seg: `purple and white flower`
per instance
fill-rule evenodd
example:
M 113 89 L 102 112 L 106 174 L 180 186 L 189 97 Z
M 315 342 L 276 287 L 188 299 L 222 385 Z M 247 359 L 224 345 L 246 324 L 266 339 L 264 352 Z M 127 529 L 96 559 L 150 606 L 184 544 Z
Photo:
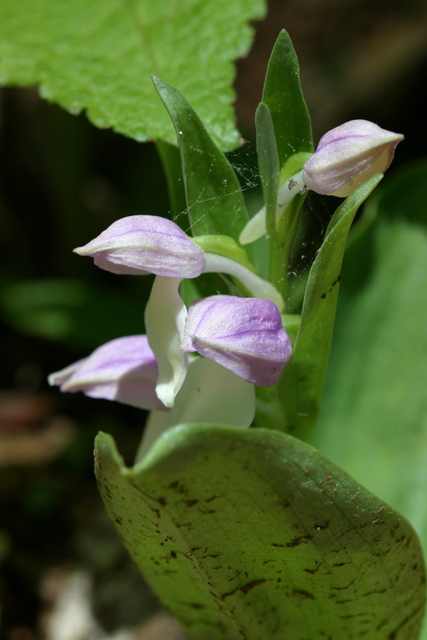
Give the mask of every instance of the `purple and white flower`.
M 280 314 L 275 304 L 270 301 L 253 298 L 241 298 L 223 295 L 217 295 L 193 302 L 189 307 L 181 347 L 186 352 L 196 351 L 200 354 L 212 359 L 245 380 L 254 384 L 266 387 L 275 385 L 279 381 L 285 364 L 289 361 L 292 352 L 290 340 L 282 325 Z
M 51 374 L 48 379 L 50 385 L 58 385 L 63 392 L 76 392 L 80 391 L 93 398 L 101 398 L 115 401 L 143 409 L 152 410 L 167 410 L 158 398 L 155 390 L 158 376 L 158 368 L 156 360 L 145 335 L 137 335 L 115 339 L 97 348 L 91 355 L 58 372 Z
M 113 273 L 140 274 L 152 273 L 156 275 L 145 311 L 145 321 L 148 340 L 158 365 L 157 396 L 166 407 L 173 407 L 176 396 L 185 380 L 188 367 L 188 354 L 181 349 L 187 310 L 179 294 L 179 286 L 182 279 L 196 277 L 205 272 L 220 272 L 235 276 L 254 296 L 266 298 L 283 310 L 283 299 L 272 284 L 262 279 L 247 267 L 227 257 L 211 253 L 204 253 L 174 222 L 160 217 L 139 215 L 127 217 L 114 223 L 96 238 L 83 247 L 76 249 L 77 254 L 93 257 L 96 265 Z
M 144 455 L 154 439 L 165 429 L 184 422 L 206 422 L 249 427 L 255 414 L 255 385 L 270 386 L 276 384 L 291 355 L 290 341 L 282 325 L 280 314 L 284 306 L 282 297 L 271 283 L 263 280 L 246 265 L 225 256 L 203 251 L 172 221 L 152 216 L 133 216 L 116 222 L 87 245 L 76 250 L 80 255 L 92 256 L 98 266 L 114 273 L 139 274 L 156 274 L 145 313 L 147 336 L 130 336 L 112 341 L 95 350 L 90 356 L 48 377 L 50 384 L 59 386 L 64 391 L 81 391 L 90 396 L 114 400 L 152 411 L 138 456 Z M 194 302 L 188 311 L 179 294 L 179 285 L 183 278 L 194 278 L 204 272 L 226 273 L 238 279 L 256 297 L 214 296 Z M 197 352 L 203 357 L 188 359 L 191 352 Z
M 326 133 L 320 140 L 316 152 L 305 162 L 302 174 L 304 183 L 308 188 L 318 193 L 345 197 L 351 194 L 359 186 L 377 173 L 384 173 L 390 165 L 393 159 L 395 148 L 399 142 L 403 140 L 404 136 L 383 129 L 371 122 L 359 119 L 350 121 Z
M 143 275 L 149 273 L 165 277 L 194 278 L 198 276 L 203 272 L 205 265 L 204 253 L 176 224 L 169 220 L 158 216 L 137 215 L 126 217 L 115 222 L 92 241 L 85 245 L 74 250 L 79 255 L 93 257 L 96 265 L 105 270 L 118 274 Z
M 378 173 L 385 173 L 393 160 L 395 148 L 404 136 L 383 129 L 371 122 L 360 119 L 347 122 L 327 132 L 320 140 L 316 151 L 304 164 L 303 169 L 281 185 L 278 194 L 276 209 L 276 225 L 295 196 L 309 189 L 321 194 L 345 197 L 354 192 L 356 188 Z M 244 228 L 239 239 L 241 245 L 253 242 L 265 234 L 266 226 L 266 210 L 265 206 L 252 217 Z

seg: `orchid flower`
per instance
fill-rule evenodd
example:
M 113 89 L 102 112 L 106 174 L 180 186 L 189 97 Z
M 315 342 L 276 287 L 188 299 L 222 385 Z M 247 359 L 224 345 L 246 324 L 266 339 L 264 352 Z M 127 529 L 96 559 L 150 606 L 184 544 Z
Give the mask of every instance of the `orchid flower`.
M 278 194 L 276 209 L 276 226 L 290 203 L 297 194 L 309 189 L 321 194 L 345 197 L 351 194 L 359 186 L 377 173 L 384 173 L 393 161 L 395 147 L 403 139 L 403 135 L 384 130 L 377 125 L 368 121 L 359 119 L 347 122 L 327 132 L 320 140 L 316 151 L 304 164 L 303 169 L 281 185 Z M 242 245 L 253 242 L 266 233 L 266 210 L 265 205 L 247 224 L 241 232 L 239 240 Z
M 48 377 L 49 384 L 59 386 L 62 392 L 73 392 L 82 391 L 89 397 L 107 399 L 130 405 L 138 408 L 157 411 L 166 409 L 157 396 L 155 391 L 158 375 L 158 368 L 156 360 L 145 335 L 137 335 L 115 339 L 99 347 L 89 356 Z
M 247 381 L 260 386 L 274 386 L 279 381 L 284 367 L 291 357 L 291 345 L 290 340 L 282 325 L 280 314 L 275 304 L 269 301 L 253 298 L 242 299 L 232 296 L 216 295 L 192 303 L 189 308 L 185 326 L 184 336 L 181 348 L 186 352 L 198 351 L 198 353 L 214 360 Z
M 388 168 L 393 160 L 395 148 L 404 136 L 383 129 L 371 122 L 359 119 L 350 121 L 329 131 L 320 139 L 316 152 L 305 163 L 302 173 L 303 181 L 308 188 L 320 194 L 334 195 L 340 197 L 345 197 L 354 192 L 357 187 L 377 173 L 384 173 Z
M 280 344 L 273 367 L 278 378 L 291 352 L 282 346 L 288 339 L 280 321 L 280 314 L 284 306 L 282 297 L 271 283 L 262 279 L 247 267 L 227 257 L 203 251 L 172 221 L 154 216 L 132 216 L 118 221 L 85 246 L 74 250 L 80 255 L 92 256 L 98 266 L 113 273 L 140 274 L 152 273 L 156 275 L 145 313 L 145 320 L 148 343 L 154 354 L 158 368 L 158 377 L 155 390 L 158 398 L 165 407 L 173 407 L 175 399 L 185 380 L 188 367 L 188 352 L 196 350 L 233 371 L 242 378 L 263 386 L 274 384 L 269 363 L 273 356 L 269 340 Z M 204 272 L 222 272 L 236 277 L 258 299 L 248 315 L 248 299 L 234 297 L 232 302 L 234 318 L 239 318 L 239 328 L 225 340 L 210 350 L 191 346 L 189 340 L 191 323 L 187 323 L 187 310 L 179 294 L 179 285 L 183 278 L 195 278 Z M 220 300 L 216 299 L 214 312 L 205 309 L 205 320 L 212 326 L 217 325 L 217 336 L 220 336 L 230 304 L 230 296 L 222 296 Z M 255 368 L 248 362 L 266 363 L 259 367 L 258 375 L 251 378 L 242 372 Z M 231 366 L 230 362 L 237 359 L 235 354 L 239 352 L 240 364 Z M 243 335 L 247 331 L 246 341 L 250 348 L 245 351 Z M 273 331 L 271 325 L 273 316 L 276 324 Z M 220 313 L 221 305 L 226 315 Z M 245 318 L 249 321 L 245 330 Z M 253 339 L 248 340 L 249 333 Z M 248 363 L 245 370 L 245 359 Z
M 207 358 L 197 358 L 190 363 L 186 379 L 177 397 L 174 408 L 170 410 L 161 403 L 155 392 L 158 369 L 154 355 L 148 344 L 147 338 L 144 334 L 119 338 L 104 344 L 87 357 L 58 372 L 51 374 L 48 379 L 50 386 L 58 385 L 63 392 L 82 392 L 89 397 L 112 400 L 151 411 L 137 455 L 137 460 L 142 459 L 162 432 L 175 425 L 186 423 L 206 423 L 225 424 L 248 429 L 255 415 L 255 392 L 253 386 L 227 369 Z

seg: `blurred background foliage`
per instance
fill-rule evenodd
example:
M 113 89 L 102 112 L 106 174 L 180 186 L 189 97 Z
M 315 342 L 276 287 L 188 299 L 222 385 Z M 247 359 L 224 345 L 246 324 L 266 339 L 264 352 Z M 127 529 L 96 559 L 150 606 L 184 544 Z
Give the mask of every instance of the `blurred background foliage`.
M 112 531 L 99 498 L 92 471 L 92 441 L 99 428 L 113 434 L 127 462 L 131 464 L 145 418 L 139 410 L 78 395 L 61 395 L 47 386 L 46 375 L 84 356 L 100 344 L 117 336 L 143 332 L 143 306 L 152 280 L 145 278 L 117 278 L 72 253 L 72 249 L 87 242 L 118 218 L 138 213 L 167 215 L 169 204 L 165 179 L 154 144 L 142 144 L 90 125 L 83 114 L 76 117 L 38 98 L 37 89 L 6 88 L 0 91 L 0 328 L 1 353 L 0 388 L 0 589 L 2 637 L 18 640 L 55 637 L 49 625 L 67 576 L 84 569 L 93 583 L 93 612 L 105 632 L 143 624 L 158 608 Z M 254 150 L 254 113 L 260 97 L 267 61 L 280 28 L 288 29 L 300 60 L 302 84 L 311 114 L 315 142 L 329 129 L 351 118 L 365 118 L 405 135 L 387 179 L 408 162 L 425 157 L 427 134 L 424 97 L 427 72 L 427 1 L 416 0 L 270 0 L 267 19 L 255 25 L 256 38 L 250 55 L 237 63 L 237 125 L 248 143 L 230 155 L 248 195 L 259 189 Z M 142 626 L 139 637 L 172 637 L 176 630 L 160 626 L 167 623 L 163 618 L 157 627 Z M 351 267 L 352 253 L 348 254 L 349 291 L 358 284 L 352 273 L 362 281 L 369 262 Z M 335 368 L 328 378 L 325 399 L 327 405 L 340 365 L 338 351 L 330 361 Z M 324 450 L 340 463 L 356 445 L 347 442 L 344 453 L 337 447 Z M 337 320 L 343 324 L 353 309 L 345 292 Z M 354 473 L 364 474 L 355 462 Z M 330 441 L 341 442 L 339 432 Z M 319 217 L 319 229 L 326 223 Z

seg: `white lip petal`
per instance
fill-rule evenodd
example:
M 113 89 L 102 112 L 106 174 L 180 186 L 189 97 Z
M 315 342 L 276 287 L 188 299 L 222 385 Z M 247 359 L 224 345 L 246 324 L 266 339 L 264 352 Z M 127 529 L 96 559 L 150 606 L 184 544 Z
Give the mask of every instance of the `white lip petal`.
M 222 424 L 244 428 L 248 428 L 254 419 L 255 411 L 255 387 L 214 361 L 206 358 L 198 358 L 189 365 L 186 379 L 176 399 L 175 405 L 168 416 L 170 425 L 189 423 L 199 423 Z
M 256 405 L 255 390 L 253 385 L 243 380 L 230 371 L 210 359 L 204 358 L 198 358 L 190 363 L 185 381 L 176 398 L 175 404 L 170 412 L 160 411 L 150 412 L 136 457 L 135 463 L 140 462 L 151 448 L 153 444 L 167 429 L 180 424 L 222 424 L 235 427 L 248 428 L 252 424 L 255 414 Z
M 188 356 L 180 350 L 180 344 L 183 333 L 187 311 L 185 305 L 178 292 L 180 279 L 157 276 L 154 281 L 150 296 L 145 312 L 145 321 L 148 340 L 151 348 L 157 360 L 159 373 L 156 389 L 157 396 L 166 407 L 172 407 L 176 396 L 184 381 L 188 365 Z

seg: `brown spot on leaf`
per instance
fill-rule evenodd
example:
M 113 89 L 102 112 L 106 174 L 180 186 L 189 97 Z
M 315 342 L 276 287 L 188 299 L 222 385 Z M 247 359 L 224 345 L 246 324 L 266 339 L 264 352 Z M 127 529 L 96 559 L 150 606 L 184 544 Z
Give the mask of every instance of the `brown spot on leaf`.
M 291 593 L 291 597 L 295 598 L 296 597 L 300 595 L 310 599 L 315 600 L 315 598 L 313 594 L 304 590 L 293 590 Z
M 295 500 L 295 497 L 292 493 L 286 500 L 286 501 L 282 503 L 283 508 L 285 508 L 285 509 L 290 507 L 291 503 Z
M 312 538 L 312 535 L 307 534 L 309 535 L 301 536 L 300 536 L 294 539 L 290 542 L 286 544 L 287 549 L 288 548 L 293 548 L 300 545 L 301 544 L 307 544 L 309 540 L 313 539 Z
M 255 580 L 241 587 L 238 587 L 232 591 L 227 593 L 220 597 L 224 600 L 227 597 L 234 595 L 237 591 L 240 591 L 243 595 L 247 595 L 248 592 L 255 587 L 263 583 L 267 580 L 263 579 L 259 579 L 261 580 Z

